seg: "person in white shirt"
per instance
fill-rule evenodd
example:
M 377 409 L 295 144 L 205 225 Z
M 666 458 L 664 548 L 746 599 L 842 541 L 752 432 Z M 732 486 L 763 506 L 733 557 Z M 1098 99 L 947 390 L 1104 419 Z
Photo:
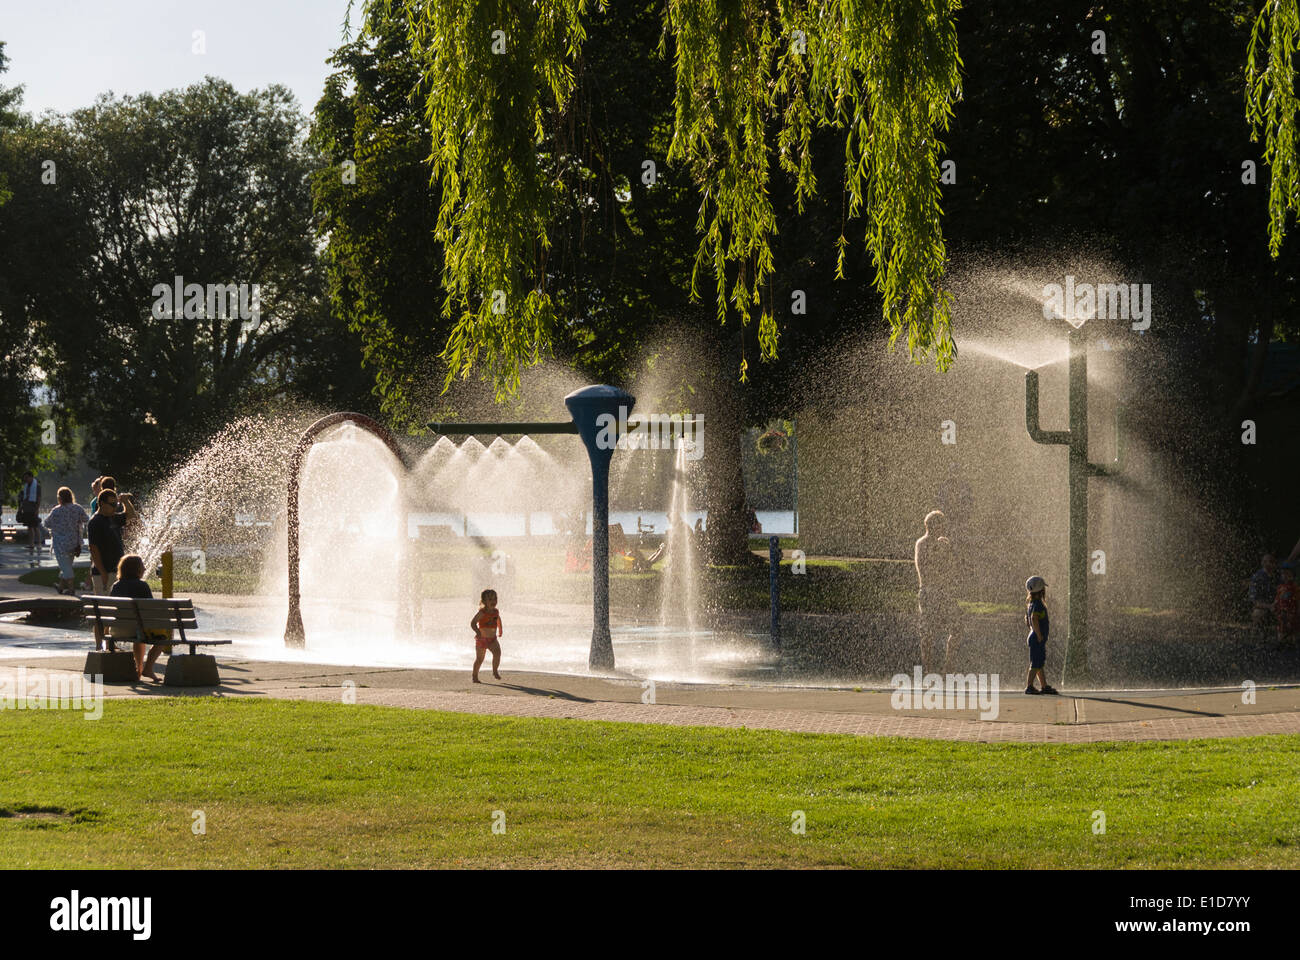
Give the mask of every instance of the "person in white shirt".
M 74 558 L 81 553 L 81 543 L 90 517 L 81 506 L 76 503 L 72 490 L 65 486 L 60 487 L 57 494 L 59 505 L 52 509 L 45 520 L 45 528 L 50 531 L 52 548 L 60 569 L 59 593 L 70 594 L 74 593 Z

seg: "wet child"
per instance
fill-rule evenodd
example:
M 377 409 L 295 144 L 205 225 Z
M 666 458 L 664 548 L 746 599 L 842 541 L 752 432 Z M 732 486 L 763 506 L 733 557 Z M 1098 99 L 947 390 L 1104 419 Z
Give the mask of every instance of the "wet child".
M 1030 631 L 1027 638 L 1030 660 L 1030 667 L 1027 677 L 1026 694 L 1035 695 L 1043 694 L 1055 695 L 1058 691 L 1046 683 L 1044 670 L 1050 622 L 1044 601 L 1047 584 L 1042 577 L 1033 576 L 1026 581 L 1027 603 L 1025 622 Z M 1034 687 L 1035 674 L 1041 683 L 1041 690 Z
M 1283 646 L 1295 645 L 1297 638 L 1298 620 L 1297 616 L 1298 608 L 1295 575 L 1295 565 L 1289 561 L 1281 564 L 1281 579 L 1275 595 L 1273 610 L 1277 623 L 1278 643 Z
M 493 655 L 492 671 L 495 679 L 501 679 L 498 671 L 501 653 L 498 637 L 503 635 L 502 621 L 497 606 L 497 595 L 495 590 L 487 589 L 482 591 L 479 611 L 475 615 L 470 624 L 475 633 L 476 653 L 472 677 L 473 683 L 480 683 L 479 670 L 484 660 L 486 652 L 490 650 Z

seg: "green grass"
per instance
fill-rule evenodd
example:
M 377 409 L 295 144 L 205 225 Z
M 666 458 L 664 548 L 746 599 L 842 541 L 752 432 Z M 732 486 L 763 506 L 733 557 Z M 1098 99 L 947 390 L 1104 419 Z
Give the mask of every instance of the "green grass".
M 970 601 L 962 600 L 957 603 L 965 614 L 984 616 L 1024 614 L 1024 605 L 983 601 Z
M 0 723 L 0 867 L 781 866 L 974 867 L 1300 867 L 1300 823 L 1294 815 L 1294 788 L 1300 776 L 1300 737 L 1099 745 L 993 745 L 464 715 L 355 705 L 191 698 L 109 702 L 98 722 L 71 711 L 3 711 Z M 791 833 L 792 812 L 805 812 L 806 835 Z M 1106 812 L 1106 834 L 1092 833 L 1094 810 Z M 496 810 L 505 811 L 505 834 L 490 830 Z M 193 813 L 202 810 L 207 833 L 192 833 Z
M 18 581 L 23 584 L 48 587 L 53 588 L 59 577 L 59 570 L 55 567 L 39 568 L 23 574 L 18 577 Z M 79 583 L 83 583 L 90 568 L 88 563 L 84 565 L 74 564 L 74 580 Z

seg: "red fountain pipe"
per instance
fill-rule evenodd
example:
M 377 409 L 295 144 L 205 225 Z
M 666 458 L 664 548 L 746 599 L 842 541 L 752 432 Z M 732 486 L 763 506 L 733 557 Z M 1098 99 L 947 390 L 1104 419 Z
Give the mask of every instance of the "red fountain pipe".
M 380 423 L 365 415 L 349 412 L 342 412 L 326 416 L 311 424 L 300 437 L 290 461 L 288 488 L 288 613 L 285 635 L 285 646 L 301 649 L 306 647 L 305 632 L 301 615 L 300 591 L 299 522 L 299 485 L 302 461 L 318 435 L 328 428 L 342 422 L 351 422 L 381 440 L 394 455 L 405 470 L 410 470 L 406 458 L 392 433 Z M 403 510 L 401 536 L 406 536 L 406 516 Z

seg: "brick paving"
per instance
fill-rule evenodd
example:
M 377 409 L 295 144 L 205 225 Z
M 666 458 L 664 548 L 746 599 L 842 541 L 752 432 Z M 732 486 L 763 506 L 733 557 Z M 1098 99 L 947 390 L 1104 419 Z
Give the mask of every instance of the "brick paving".
M 773 710 L 617 702 L 586 703 L 544 698 L 520 698 L 438 691 L 357 690 L 357 702 L 399 707 L 510 716 L 773 730 L 789 732 L 883 736 L 980 742 L 1074 743 L 1175 740 L 1253 736 L 1272 734 L 1300 734 L 1300 712 L 1214 717 L 1178 717 L 1126 722 L 1058 724 L 989 721 L 896 715 L 888 716 L 813 711 Z M 338 686 L 325 688 L 267 691 L 267 695 L 291 699 L 339 701 Z
M 489 686 L 486 692 L 430 689 L 438 680 L 434 671 L 376 671 L 359 672 L 360 683 L 349 689 L 359 704 L 504 716 L 756 729 L 809 733 L 937 739 L 970 742 L 1079 743 L 1127 741 L 1161 741 L 1300 733 L 1300 710 L 1233 715 L 1215 715 L 1178 706 L 1181 698 L 1170 696 L 1152 701 L 1175 715 L 1136 720 L 1086 721 L 1082 713 L 1085 701 L 1094 712 L 1104 698 L 1059 698 L 1057 717 L 1079 717 L 1077 722 L 982 721 L 969 716 L 904 714 L 881 707 L 882 699 L 855 702 L 852 709 L 784 709 L 706 704 L 640 703 L 634 693 L 577 696 L 558 688 L 559 678 L 547 677 L 558 695 L 549 696 L 538 690 L 520 696 L 504 687 Z M 323 668 L 306 673 L 300 664 L 293 675 L 269 676 L 226 682 L 218 690 L 173 688 L 144 685 L 110 685 L 103 688 L 106 699 L 170 696 L 246 696 L 342 703 L 344 682 L 351 676 L 346 668 Z M 75 669 L 22 666 L 29 683 L 43 674 L 60 674 L 67 680 L 81 676 Z M 727 694 L 733 699 L 762 701 L 766 691 L 728 689 Z M 0 666 L 0 681 L 8 680 L 10 690 L 19 665 L 10 662 Z M 57 667 L 72 667 L 71 660 L 62 657 Z M 373 685 L 387 676 L 391 685 Z

